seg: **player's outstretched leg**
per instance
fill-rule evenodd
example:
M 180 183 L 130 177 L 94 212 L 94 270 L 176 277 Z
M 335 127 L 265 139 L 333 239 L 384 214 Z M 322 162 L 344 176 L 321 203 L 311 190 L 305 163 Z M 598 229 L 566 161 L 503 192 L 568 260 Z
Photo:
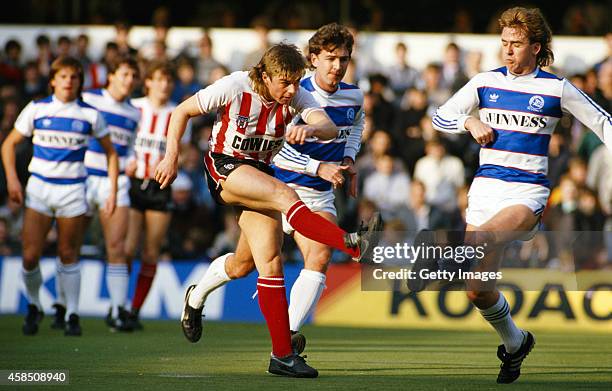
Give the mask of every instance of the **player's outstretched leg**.
M 375 212 L 368 222 L 367 226 L 362 223 L 358 231 L 353 233 L 347 233 L 344 237 L 344 243 L 346 247 L 359 249 L 359 254 L 352 257 L 353 261 L 360 262 L 371 253 L 380 238 L 380 233 L 383 229 L 383 221 L 379 212 Z

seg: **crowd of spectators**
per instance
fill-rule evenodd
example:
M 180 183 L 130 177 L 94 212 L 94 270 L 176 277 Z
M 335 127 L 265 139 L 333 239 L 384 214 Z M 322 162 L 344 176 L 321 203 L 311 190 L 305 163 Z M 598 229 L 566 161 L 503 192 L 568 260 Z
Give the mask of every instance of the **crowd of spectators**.
M 376 208 L 381 211 L 390 231 L 407 232 L 423 229 L 463 230 L 468 186 L 478 165 L 479 146 L 468 136 L 437 133 L 431 126 L 431 115 L 474 74 L 481 71 L 481 52 L 467 52 L 451 41 L 437 61 L 419 70 L 407 62 L 409 46 L 399 41 L 395 49 L 395 63 L 389 67 L 373 66 L 375 60 L 360 55 L 358 35 L 355 31 L 356 47 L 345 81 L 359 85 L 364 91 L 365 124 L 362 148 L 357 160 L 360 196 L 357 200 L 348 198 L 342 190 L 337 191 L 339 220 L 342 227 L 351 231 Z M 107 43 L 102 53 L 90 53 L 88 35 L 62 36 L 53 42 L 44 34 L 36 38 L 37 54 L 31 58 L 23 58 L 20 41 L 12 39 L 4 42 L 0 65 L 0 144 L 12 129 L 18 114 L 28 101 L 46 96 L 50 62 L 58 56 L 69 54 L 80 59 L 86 71 L 85 89 L 104 87 L 106 65 L 122 53 L 135 56 L 144 70 L 149 61 L 163 59 L 173 62 L 177 75 L 173 97 L 177 103 L 229 73 L 228 67 L 213 56 L 211 37 L 204 30 L 196 47 L 179 53 L 171 53 L 165 45 L 169 26 L 162 22 L 156 24 L 152 38 L 137 48 L 129 46 L 130 25 L 118 22 L 114 40 Z M 612 265 L 612 238 L 606 238 L 612 230 L 612 157 L 595 135 L 570 116 L 564 116 L 550 142 L 549 175 L 553 191 L 542 221 L 545 229 L 563 232 L 582 230 L 599 232 L 589 236 L 588 246 L 576 255 L 577 268 L 598 268 Z M 192 125 L 192 137 L 181 153 L 181 171 L 171 191 L 176 207 L 163 253 L 165 259 L 213 257 L 234 248 L 239 232 L 232 211 L 215 204 L 208 191 L 202 165 L 214 117 L 209 115 L 197 118 Z M 555 73 L 568 78 L 609 113 L 612 106 L 612 33 L 606 35 L 608 53 L 601 53 L 601 60 L 584 74 L 564 74 L 563 69 L 552 69 Z M 516 264 L 572 268 L 562 247 L 568 241 L 559 236 L 549 240 L 537 239 L 515 251 Z M 0 170 L 0 256 L 20 253 L 22 210 L 7 199 L 4 173 Z M 243 70 L 253 65 L 270 43 L 265 19 L 257 19 L 253 26 L 259 33 L 260 45 L 247 55 Z M 87 236 L 83 251 L 85 255 L 103 257 L 102 237 L 95 226 Z M 25 184 L 32 145 L 26 143 L 19 147 L 17 163 L 20 178 Z M 285 255 L 289 260 L 299 259 L 299 255 L 287 240 Z M 54 255 L 55 233 L 51 231 L 46 255 Z M 132 97 L 143 96 L 140 86 Z

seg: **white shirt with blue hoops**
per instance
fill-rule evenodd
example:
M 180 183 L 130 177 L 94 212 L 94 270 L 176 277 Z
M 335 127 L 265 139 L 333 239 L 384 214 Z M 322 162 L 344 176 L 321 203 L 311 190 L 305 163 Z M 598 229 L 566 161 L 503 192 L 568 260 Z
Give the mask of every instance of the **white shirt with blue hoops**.
M 331 191 L 331 183 L 317 176 L 318 167 L 320 163 L 329 163 L 340 164 L 346 156 L 354 160 L 360 148 L 365 116 L 363 108 L 363 92 L 356 86 L 341 82 L 335 92 L 329 93 L 320 88 L 316 83 L 313 75 L 301 80 L 301 86 L 311 93 L 340 131 L 335 139 L 323 141 L 315 137 L 307 139 L 304 144 L 291 144 L 285 143 L 280 151 L 273 159 L 273 167 L 276 177 L 284 182 L 320 191 Z M 293 124 L 305 124 L 299 115 L 294 118 Z
M 101 138 L 109 134 L 104 120 L 98 111 L 88 104 L 80 100 L 64 103 L 52 95 L 43 99 L 30 102 L 21 112 L 15 123 L 15 129 L 25 137 L 32 137 L 33 149 L 33 156 L 28 168 L 29 172 L 34 176 L 46 182 L 56 184 L 72 184 L 85 182 L 87 175 L 84 163 L 86 150 L 91 137 Z
M 119 164 L 120 174 L 123 174 L 126 166 L 126 162 L 132 148 L 137 126 L 141 116 L 140 110 L 132 105 L 128 99 L 121 101 L 116 101 L 106 89 L 97 89 L 84 92 L 83 97 L 84 101 L 99 110 L 106 122 L 111 135 L 111 140 L 119 158 Z M 108 176 L 108 165 L 105 153 L 100 143 L 96 140 L 91 140 L 85 158 L 85 163 L 88 175 L 104 176 Z
M 442 132 L 455 133 L 466 133 L 465 122 L 473 110 L 478 109 L 480 120 L 491 127 L 494 132 L 494 140 L 480 149 L 480 163 L 469 195 L 488 196 L 498 196 L 505 195 L 509 198 L 542 194 L 547 198 L 549 193 L 549 181 L 546 176 L 548 169 L 548 148 L 551 136 L 564 111 L 568 112 L 593 131 L 612 152 L 612 117 L 583 92 L 575 87 L 567 80 L 537 68 L 531 74 L 519 76 L 511 74 L 505 66 L 491 71 L 477 74 L 448 101 L 438 109 L 432 120 L 434 128 Z

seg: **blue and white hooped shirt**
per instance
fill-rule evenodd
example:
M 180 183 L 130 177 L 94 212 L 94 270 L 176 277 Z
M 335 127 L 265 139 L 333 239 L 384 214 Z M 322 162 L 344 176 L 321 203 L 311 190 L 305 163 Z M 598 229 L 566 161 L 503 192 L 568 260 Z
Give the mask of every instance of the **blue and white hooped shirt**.
M 323 141 L 313 137 L 301 145 L 285 143 L 280 151 L 273 159 L 273 168 L 275 172 L 275 177 L 286 183 L 290 183 L 320 191 L 330 191 L 331 183 L 317 176 L 317 171 L 320 163 L 329 163 L 340 164 L 345 157 L 349 157 L 354 161 L 360 148 L 365 116 L 363 109 L 363 92 L 356 86 L 341 82 L 334 93 L 329 93 L 320 88 L 316 83 L 313 75 L 301 80 L 301 86 L 310 92 L 338 128 L 338 135 L 335 139 Z M 292 124 L 306 124 L 298 114 Z
M 480 166 L 476 173 L 474 182 L 483 178 L 513 183 L 525 189 L 531 186 L 550 187 L 547 177 L 548 165 L 548 148 L 551 136 L 563 113 L 568 112 L 593 131 L 605 144 L 608 149 L 612 152 L 612 117 L 583 92 L 574 86 L 567 80 L 537 68 L 531 74 L 519 76 L 511 74 L 505 66 L 491 71 L 477 74 L 448 101 L 438 109 L 432 120 L 434 128 L 440 131 L 451 133 L 466 133 L 465 122 L 473 110 L 478 109 L 480 120 L 491 127 L 495 134 L 494 141 L 482 147 L 480 151 Z
M 83 93 L 83 100 L 87 103 L 99 110 L 106 122 L 111 135 L 111 140 L 119 158 L 119 165 L 120 173 L 123 174 L 125 169 L 127 158 L 133 145 L 134 140 L 137 127 L 141 115 L 140 110 L 132 105 L 127 99 L 120 102 L 115 100 L 106 89 L 98 89 L 88 91 Z M 100 143 L 96 140 L 91 140 L 85 157 L 85 163 L 88 175 L 107 176 L 107 161 L 105 153 Z
M 86 150 L 91 137 L 102 138 L 108 134 L 105 121 L 97 110 L 88 104 L 80 100 L 64 103 L 52 95 L 43 99 L 30 102 L 20 114 L 15 123 L 15 129 L 25 137 L 32 137 L 33 146 L 33 156 L 28 168 L 31 174 L 46 182 L 57 184 L 71 184 L 85 182 L 87 175 L 84 163 Z

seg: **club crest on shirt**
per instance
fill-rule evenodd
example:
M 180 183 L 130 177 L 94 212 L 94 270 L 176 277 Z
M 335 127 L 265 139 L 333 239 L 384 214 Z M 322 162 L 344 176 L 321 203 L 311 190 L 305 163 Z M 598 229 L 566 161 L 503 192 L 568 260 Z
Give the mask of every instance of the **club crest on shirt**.
M 529 103 L 528 110 L 538 112 L 542 112 L 543 106 L 544 108 L 544 102 L 545 104 L 544 98 L 538 95 L 535 95 L 530 98 Z
M 84 128 L 84 124 L 81 121 L 75 120 L 73 120 L 71 124 L 71 126 L 72 130 L 80 132 L 81 130 L 82 132 Z
M 349 108 L 347 111 L 346 116 L 347 114 L 347 119 L 352 122 L 354 120 L 355 116 L 355 110 L 353 108 Z
M 240 128 L 246 128 L 248 124 L 249 118 L 250 117 L 246 116 L 238 115 L 236 121 L 237 127 Z

